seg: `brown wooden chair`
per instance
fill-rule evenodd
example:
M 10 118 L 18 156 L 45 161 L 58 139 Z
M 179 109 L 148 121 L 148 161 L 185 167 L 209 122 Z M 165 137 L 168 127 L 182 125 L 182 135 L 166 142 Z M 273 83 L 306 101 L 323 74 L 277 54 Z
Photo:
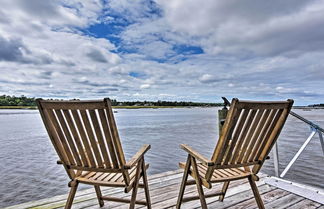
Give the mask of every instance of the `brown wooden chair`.
M 233 99 L 218 142 L 211 159 L 209 159 L 200 154 L 187 145 L 182 144 L 181 148 L 188 152 L 187 163 L 180 163 L 180 167 L 184 169 L 184 173 L 177 202 L 177 208 L 180 208 L 182 202 L 198 199 L 200 199 L 202 208 L 208 208 L 204 197 L 219 196 L 219 200 L 223 201 L 225 195 L 230 182 L 231 181 L 247 178 L 250 184 L 259 208 L 265 208 L 255 183 L 259 179 L 257 175 L 270 151 L 277 139 L 293 104 L 293 100 L 273 102 L 240 101 L 237 99 Z M 212 187 L 212 183 L 218 183 L 224 182 L 222 190 L 215 194 L 205 195 L 203 190 L 202 185 L 209 189 Z M 183 197 L 186 185 L 196 184 L 199 196 Z M 187 180 L 189 175 L 195 180 Z
M 94 185 L 100 207 L 104 205 L 104 200 L 130 203 L 130 208 L 134 208 L 136 204 L 147 205 L 147 209 L 151 207 L 146 171 L 148 167 L 144 160 L 144 154 L 150 149 L 150 145 L 145 145 L 127 162 L 126 162 L 112 111 L 110 99 L 105 99 L 100 101 L 67 101 L 37 100 L 37 104 L 45 126 L 52 143 L 60 159 L 58 162 L 63 165 L 70 179 L 68 186 L 71 187 L 65 208 L 71 208 L 72 203 L 79 183 Z M 124 187 L 125 194 L 132 190 L 131 199 L 102 196 L 100 186 L 117 187 Z M 146 201 L 140 201 L 136 199 L 138 187 L 144 187 L 145 191 Z M 143 184 L 139 183 L 140 178 L 143 178 Z

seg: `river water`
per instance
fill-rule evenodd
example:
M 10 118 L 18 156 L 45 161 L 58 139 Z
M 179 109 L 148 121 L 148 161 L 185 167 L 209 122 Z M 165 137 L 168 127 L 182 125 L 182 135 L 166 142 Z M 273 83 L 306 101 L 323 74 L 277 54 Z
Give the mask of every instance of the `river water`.
M 62 166 L 56 164 L 57 156 L 50 142 L 37 110 L 0 110 L 0 208 L 7 206 L 48 197 L 69 192 L 67 184 L 69 180 Z M 115 115 L 126 159 L 132 157 L 143 144 L 151 144 L 152 148 L 146 155 L 146 162 L 150 163 L 149 174 L 153 174 L 178 169 L 178 162 L 186 160 L 186 153 L 179 148 L 179 144 L 183 143 L 188 144 L 206 156 L 210 156 L 216 144 L 218 133 L 217 108 L 170 108 L 166 109 L 118 109 Z M 285 177 L 290 180 L 318 187 L 324 188 L 324 169 L 323 165 L 324 159 L 317 134 Z M 310 131 L 309 126 L 290 115 L 279 139 L 279 149 L 280 167 L 282 171 L 309 135 Z M 324 110 L 314 110 L 310 111 L 294 110 L 295 112 L 316 123 L 324 128 Z M 272 154 L 270 159 L 265 164 L 261 172 L 274 175 Z M 89 188 L 81 185 L 80 189 Z

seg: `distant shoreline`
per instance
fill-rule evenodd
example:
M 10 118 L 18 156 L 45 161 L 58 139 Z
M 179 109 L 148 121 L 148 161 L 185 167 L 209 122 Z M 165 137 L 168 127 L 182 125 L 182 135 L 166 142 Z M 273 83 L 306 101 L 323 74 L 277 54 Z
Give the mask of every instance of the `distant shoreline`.
M 169 108 L 193 108 L 198 107 L 203 108 L 220 107 L 222 106 L 112 106 L 113 109 L 146 109 L 144 108 L 150 109 Z M 35 110 L 38 108 L 35 106 L 0 106 L 0 109 L 22 109 L 31 110 Z M 301 109 L 305 110 L 320 109 L 324 109 L 324 107 L 317 107 L 299 106 L 294 106 L 293 109 Z
M 324 107 L 315 107 L 301 106 L 293 106 L 293 109 L 302 109 L 306 110 L 317 109 L 324 109 Z
M 112 106 L 113 109 L 145 109 L 143 108 L 151 109 L 168 108 L 189 108 L 202 107 L 206 108 L 215 107 L 217 106 Z M 31 110 L 35 110 L 38 108 L 35 106 L 0 106 L 0 109 L 22 109 Z

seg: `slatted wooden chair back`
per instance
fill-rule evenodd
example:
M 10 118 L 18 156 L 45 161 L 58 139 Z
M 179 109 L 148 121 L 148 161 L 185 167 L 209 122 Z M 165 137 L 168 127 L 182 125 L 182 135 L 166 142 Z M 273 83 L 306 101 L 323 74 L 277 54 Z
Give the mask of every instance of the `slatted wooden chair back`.
M 125 163 L 125 159 L 121 143 L 119 137 L 112 110 L 110 99 L 105 99 L 102 101 L 63 101 L 41 100 L 37 100 L 38 107 L 51 140 L 60 158 L 68 172 L 69 176 L 73 178 L 73 173 L 70 169 L 84 171 L 115 171 L 121 169 Z M 126 184 L 129 183 L 129 177 L 127 171 L 123 171 Z
M 293 100 L 289 100 L 281 102 L 264 102 L 240 101 L 237 99 L 233 99 L 218 143 L 211 160 L 215 163 L 215 166 L 210 168 L 206 178 L 210 178 L 210 174 L 214 171 L 213 168 L 228 168 L 249 166 L 253 165 L 253 173 L 258 173 L 265 159 L 268 155 L 277 138 L 278 137 L 293 104 Z

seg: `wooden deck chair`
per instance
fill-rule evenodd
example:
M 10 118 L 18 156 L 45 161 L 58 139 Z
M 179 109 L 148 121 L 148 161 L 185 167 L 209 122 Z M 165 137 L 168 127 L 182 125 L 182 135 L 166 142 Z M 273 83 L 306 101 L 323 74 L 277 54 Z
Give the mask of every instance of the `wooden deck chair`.
M 100 207 L 104 206 L 104 200 L 107 200 L 119 202 L 130 203 L 130 208 L 134 208 L 136 204 L 146 205 L 149 209 L 151 206 L 146 171 L 148 167 L 144 160 L 144 154 L 150 149 L 150 145 L 145 145 L 126 163 L 112 110 L 110 99 L 105 99 L 100 101 L 67 101 L 37 100 L 37 104 L 45 126 L 52 143 L 60 159 L 58 162 L 63 165 L 68 175 L 71 180 L 68 185 L 71 189 L 66 203 L 65 208 L 71 208 L 72 203 L 79 183 L 89 184 L 94 186 Z M 125 194 L 132 190 L 131 199 L 102 196 L 100 186 L 117 187 L 124 187 Z M 140 201 L 136 199 L 138 187 L 144 187 L 145 191 L 146 201 Z M 138 183 L 141 177 L 143 180 L 143 184 Z
M 270 151 L 277 139 L 293 104 L 293 100 L 274 102 L 239 101 L 238 99 L 233 99 L 218 142 L 211 159 L 207 158 L 195 151 L 190 147 L 183 144 L 179 146 L 188 153 L 187 163 L 180 163 L 180 167 L 184 169 L 184 173 L 177 202 L 176 208 L 180 208 L 182 202 L 198 199 L 200 199 L 202 208 L 208 208 L 204 197 L 219 196 L 219 200 L 223 201 L 225 195 L 230 182 L 231 181 L 247 178 L 248 179 L 259 208 L 264 208 L 264 206 L 255 183 L 259 179 L 257 175 Z M 214 194 L 204 195 L 202 185 L 210 190 L 212 183 L 224 182 L 222 190 Z M 186 185 L 196 184 L 199 196 L 183 197 Z M 189 175 L 195 180 L 187 180 Z

